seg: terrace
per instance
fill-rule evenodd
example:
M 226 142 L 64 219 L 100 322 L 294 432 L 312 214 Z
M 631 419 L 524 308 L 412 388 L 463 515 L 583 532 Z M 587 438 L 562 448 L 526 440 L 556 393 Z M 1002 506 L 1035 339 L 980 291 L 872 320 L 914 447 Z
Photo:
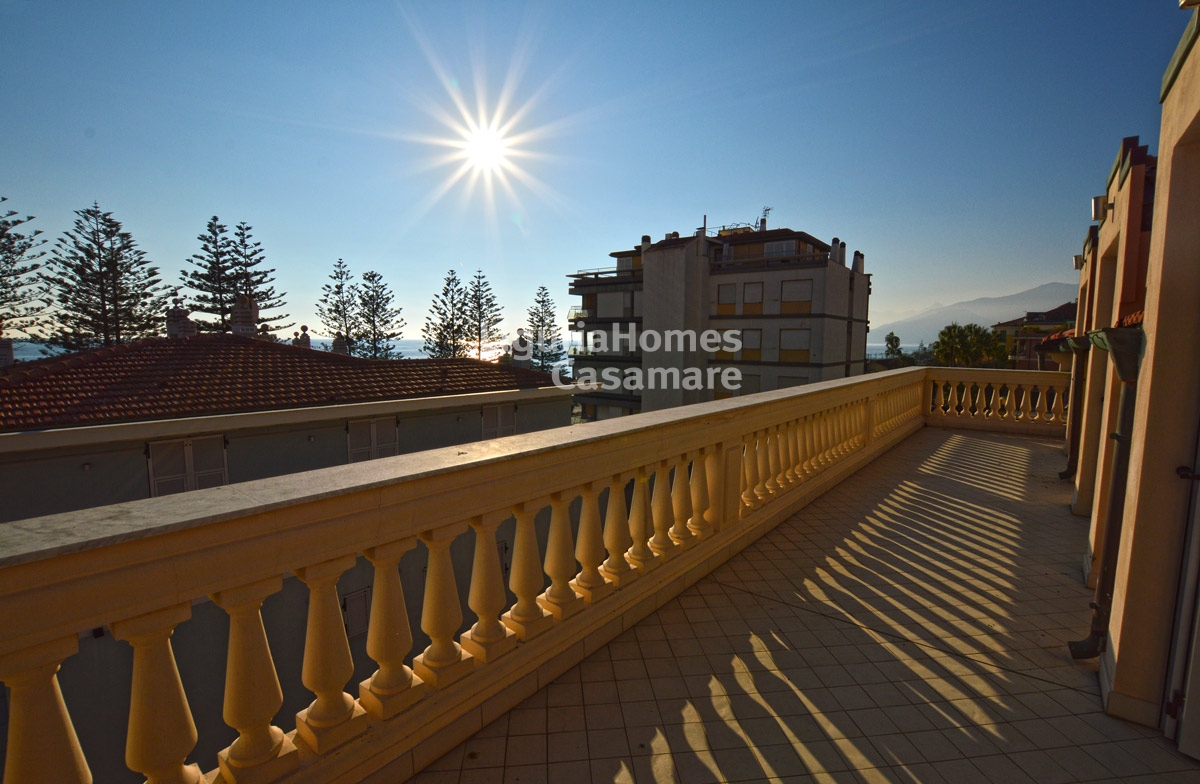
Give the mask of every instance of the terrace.
M 1090 592 L 1081 586 L 1078 566 L 1087 524 L 1066 512 L 1067 487 L 1058 481 L 1069 375 L 1064 373 L 913 368 L 29 521 L 0 526 L 0 678 L 12 689 L 5 783 L 91 781 L 87 761 L 120 751 L 97 746 L 93 717 L 118 715 L 128 720 L 124 762 L 152 782 L 538 781 L 725 780 L 1060 781 L 1197 775 L 1198 767 L 1148 730 L 1103 715 L 1094 671 L 1070 661 L 1064 641 L 1086 635 Z M 104 627 L 132 648 L 127 705 L 93 705 L 57 683 L 85 632 Z M 375 572 L 366 646 L 369 677 L 358 684 L 337 582 L 362 557 Z M 224 667 L 216 684 L 196 682 L 191 615 L 213 605 L 228 616 Z M 304 584 L 307 620 L 280 634 L 270 601 L 291 574 Z M 303 644 L 302 690 L 276 673 L 275 659 Z M 214 739 L 197 715 L 223 686 L 224 736 Z M 500 525 L 515 525 L 515 545 L 506 587 L 495 536 Z M 455 574 L 450 548 L 471 552 L 471 574 Z M 419 612 L 404 596 L 402 577 L 421 580 Z M 279 712 L 286 699 L 303 706 L 294 721 Z

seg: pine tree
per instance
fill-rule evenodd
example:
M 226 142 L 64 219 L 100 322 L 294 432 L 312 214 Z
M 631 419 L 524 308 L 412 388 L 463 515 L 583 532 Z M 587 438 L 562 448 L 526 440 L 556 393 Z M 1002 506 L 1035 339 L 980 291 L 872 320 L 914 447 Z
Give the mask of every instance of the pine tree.
M 428 357 L 435 358 L 459 358 L 468 356 L 469 348 L 467 341 L 466 308 L 467 292 L 454 270 L 450 270 L 444 280 L 442 292 L 434 298 L 422 332 L 424 341 L 423 350 Z
M 353 281 L 353 276 L 345 262 L 340 257 L 334 265 L 333 271 L 329 277 L 332 282 L 322 285 L 323 295 L 316 305 L 316 312 L 326 332 L 330 335 L 340 334 L 344 336 L 353 351 L 353 336 L 360 331 L 358 306 L 359 294 L 359 285 Z
M 474 347 L 478 359 L 482 359 L 484 348 L 504 338 L 504 332 L 498 327 L 502 320 L 502 308 L 497 302 L 489 283 L 481 270 L 477 270 L 476 275 L 469 280 L 466 290 L 466 338 L 469 346 Z
M 276 293 L 273 285 L 275 269 L 259 269 L 260 265 L 266 260 L 260 243 L 252 240 L 252 227 L 241 221 L 234 230 L 230 248 L 234 281 L 235 296 L 245 294 L 251 297 L 260 310 L 259 323 L 266 323 L 271 331 L 287 330 L 295 323 L 281 323 L 290 317 L 288 313 L 267 315 L 266 310 L 286 307 L 284 299 L 286 292 Z
M 542 286 L 537 289 L 534 305 L 528 309 L 527 328 L 531 334 L 532 345 L 531 368 L 549 372 L 556 366 L 567 358 L 562 343 L 555 305 L 546 287 Z
M 193 318 L 199 329 L 205 331 L 229 332 L 231 328 L 230 317 L 237 295 L 233 248 L 233 241 L 229 238 L 227 228 L 215 215 L 208 221 L 205 232 L 196 237 L 201 243 L 201 252 L 187 260 L 198 269 L 181 271 L 181 282 L 196 293 L 187 303 L 188 309 L 195 313 L 207 314 L 215 318 L 209 319 Z
M 36 276 L 46 251 L 40 249 L 46 242 L 39 229 L 26 233 L 17 229 L 32 220 L 33 216 L 17 217 L 17 211 L 0 212 L 0 339 L 7 333 L 35 336 L 45 324 L 43 312 L 50 298 L 49 292 Z M 0 197 L 0 202 L 7 201 L 7 197 Z
M 392 341 L 402 337 L 402 330 L 406 325 L 400 315 L 402 309 L 392 307 L 394 296 L 388 285 L 384 282 L 381 274 L 375 271 L 368 271 L 363 274 L 358 296 L 359 329 L 353 336 L 354 354 L 371 359 L 398 359 L 402 354 L 396 350 Z
M 46 264 L 42 278 L 52 289 L 54 300 L 54 331 L 49 341 L 50 345 L 74 351 L 118 344 L 161 333 L 168 301 L 172 293 L 161 281 L 158 270 L 137 247 L 130 233 L 124 231 L 120 222 L 94 204 L 89 208 L 76 211 L 77 218 L 72 229 L 59 238 Z

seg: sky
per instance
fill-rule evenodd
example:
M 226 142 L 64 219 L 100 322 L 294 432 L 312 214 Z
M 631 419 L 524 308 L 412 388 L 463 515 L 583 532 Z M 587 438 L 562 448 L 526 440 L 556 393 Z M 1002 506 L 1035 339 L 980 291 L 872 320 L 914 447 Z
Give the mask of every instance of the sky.
M 598 3 L 205 2 L 195 3 L 0 0 L 0 195 L 51 239 L 93 202 L 115 215 L 174 286 L 209 218 L 252 224 L 295 320 L 323 335 L 314 308 L 336 258 L 358 273 L 376 269 L 396 292 L 409 339 L 418 338 L 430 302 L 451 268 L 464 277 L 482 269 L 503 305 L 509 333 L 522 324 L 538 286 L 547 286 L 563 317 L 572 303 L 566 274 L 613 265 L 609 252 L 632 247 L 642 236 L 755 221 L 768 205 L 771 227 L 790 227 L 864 252 L 872 283 L 871 321 L 881 325 L 932 306 L 1076 279 L 1070 262 L 1087 233 L 1090 197 L 1101 193 L 1123 136 L 1137 135 L 1156 152 L 1161 77 L 1189 17 L 1170 0 L 1053 0 L 888 2 Z

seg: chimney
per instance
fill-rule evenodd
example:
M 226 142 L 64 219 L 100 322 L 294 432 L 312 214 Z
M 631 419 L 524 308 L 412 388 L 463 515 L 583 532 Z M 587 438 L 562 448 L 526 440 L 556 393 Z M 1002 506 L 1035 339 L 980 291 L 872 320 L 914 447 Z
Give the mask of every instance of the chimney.
M 13 340 L 8 338 L 0 338 L 0 368 L 12 366 L 15 362 L 15 357 L 14 353 Z
M 651 240 L 651 236 L 647 234 L 643 234 L 641 241 L 641 249 L 644 250 L 648 249 L 652 243 Z
M 183 298 L 174 298 L 172 307 L 168 309 L 166 318 L 167 334 L 168 338 L 188 338 L 197 335 L 197 327 L 189 318 L 190 312 L 183 307 Z
M 763 215 L 759 222 L 759 231 L 767 231 L 767 216 Z
M 339 332 L 337 332 L 332 342 L 330 352 L 345 355 L 349 355 L 349 344 L 345 337 Z
M 839 245 L 839 264 L 842 266 L 846 266 L 846 244 L 843 240 Z
M 252 338 L 258 336 L 257 324 L 259 311 L 258 307 L 250 296 L 242 294 L 238 296 L 236 303 L 233 307 L 230 320 L 231 330 L 234 335 Z
M 856 250 L 853 256 L 853 262 L 852 271 L 859 274 L 863 274 L 864 272 L 865 255 L 860 251 Z
M 838 237 L 834 237 L 831 242 L 829 254 L 829 261 L 832 263 L 838 263 L 839 245 L 840 241 Z

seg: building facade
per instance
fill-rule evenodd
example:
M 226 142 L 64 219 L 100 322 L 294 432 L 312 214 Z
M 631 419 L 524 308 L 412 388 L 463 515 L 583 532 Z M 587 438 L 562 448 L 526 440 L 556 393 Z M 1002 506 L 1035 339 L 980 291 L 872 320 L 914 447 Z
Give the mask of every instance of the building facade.
M 786 228 L 766 229 L 765 218 L 754 228 L 721 229 L 711 236 L 705 228 L 688 237 L 675 232 L 654 243 L 647 234 L 636 248 L 611 253 L 616 267 L 571 274 L 570 293 L 582 299 L 569 313 L 570 329 L 582 338 L 572 353 L 577 375 L 586 367 L 599 373 L 639 369 L 644 388 L 599 389 L 575 395 L 585 420 L 601 419 L 865 373 L 870 276 L 864 273 L 864 256 L 857 251 L 848 265 L 844 242 L 826 243 L 806 233 Z M 711 370 L 738 369 L 741 384 L 689 389 L 674 383 L 651 388 L 652 370 L 678 372 L 694 367 L 707 379 Z M 717 345 L 690 338 L 709 331 L 738 333 L 740 346 L 726 340 Z
M 548 373 L 467 359 L 370 360 L 227 334 L 206 334 L 185 338 L 155 338 L 79 354 L 15 364 L 0 371 L 0 523 L 316 469 L 566 425 L 570 419 L 570 390 L 554 386 Z

